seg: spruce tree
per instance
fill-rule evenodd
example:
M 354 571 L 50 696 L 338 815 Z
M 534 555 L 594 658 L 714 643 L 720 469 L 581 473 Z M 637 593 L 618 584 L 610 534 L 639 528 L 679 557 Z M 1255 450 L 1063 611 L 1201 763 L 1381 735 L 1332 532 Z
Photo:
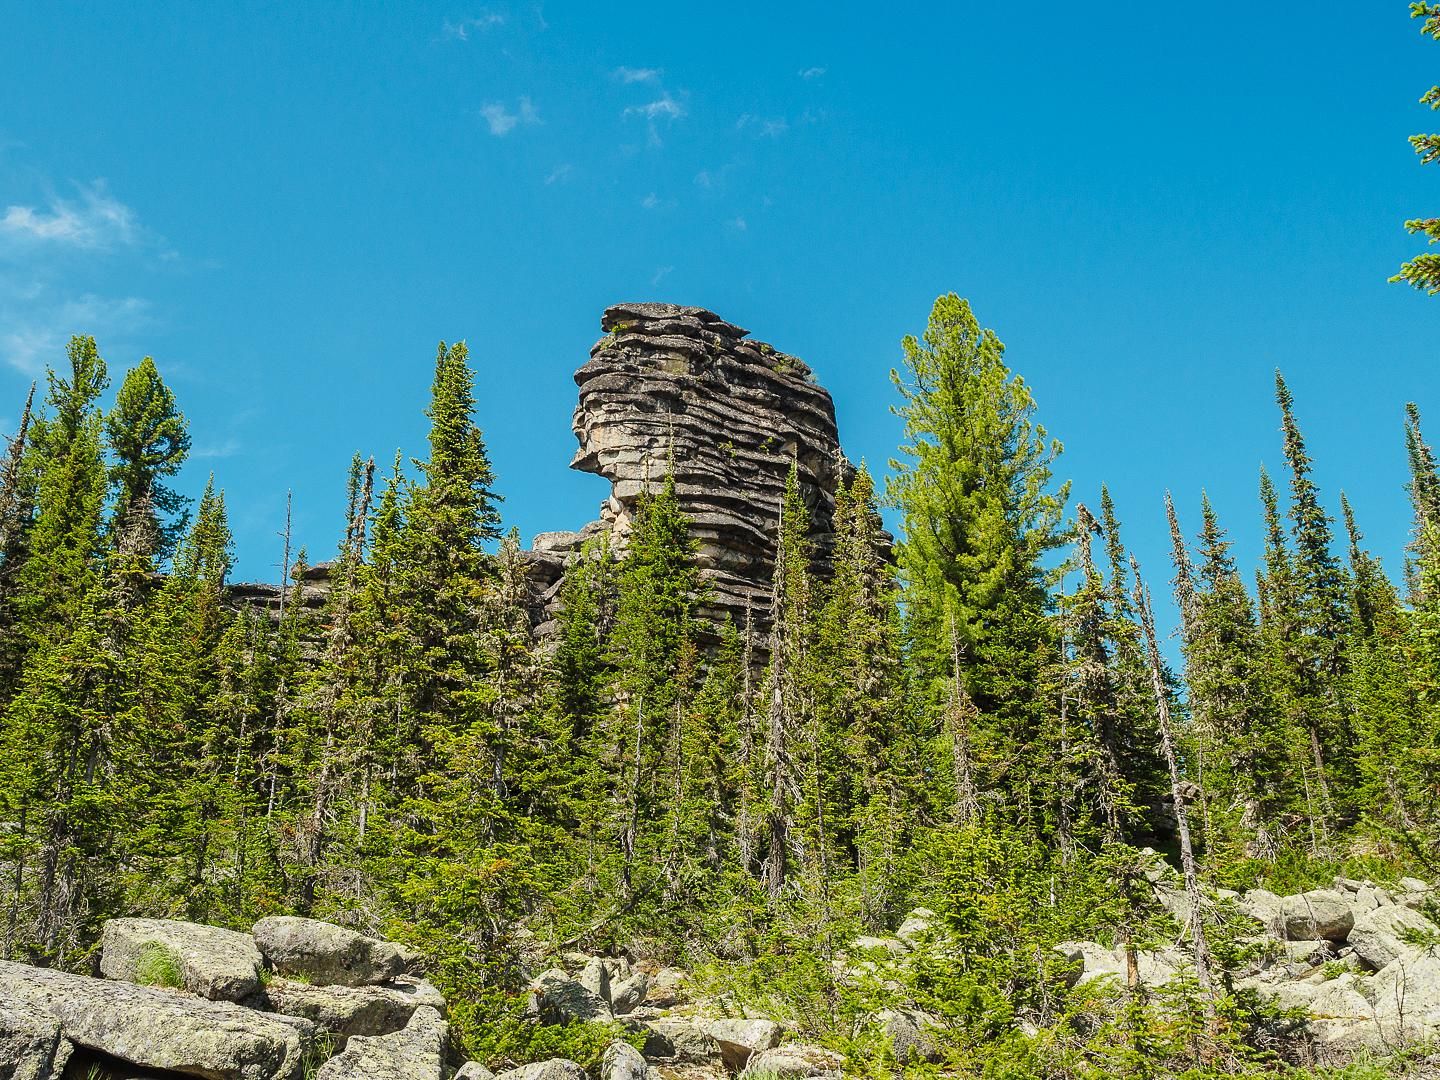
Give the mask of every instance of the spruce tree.
M 134 530 L 142 536 L 147 552 L 166 558 L 185 529 L 185 499 L 165 484 L 165 479 L 178 473 L 191 447 L 187 421 L 179 410 L 173 393 L 163 381 L 152 359 L 147 357 L 123 379 L 115 404 L 104 420 L 108 444 L 115 458 L 109 477 L 116 490 L 111 525 L 112 535 Z

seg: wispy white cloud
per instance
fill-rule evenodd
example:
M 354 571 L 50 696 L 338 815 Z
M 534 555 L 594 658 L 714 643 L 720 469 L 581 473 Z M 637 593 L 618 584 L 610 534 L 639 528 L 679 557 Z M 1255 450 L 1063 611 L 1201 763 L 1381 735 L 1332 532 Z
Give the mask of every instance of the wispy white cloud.
M 73 199 L 52 196 L 44 207 L 14 204 L 7 206 L 0 220 L 0 240 L 8 249 L 43 247 L 67 248 L 89 251 L 106 251 L 138 244 L 142 237 L 135 211 L 110 195 L 102 180 L 78 188 L 78 197 Z
M 625 84 L 646 83 L 657 83 L 663 74 L 663 70 L 654 68 L 640 68 L 621 66 L 613 72 L 613 77 Z
M 60 364 L 66 342 L 72 334 L 90 334 L 114 345 L 153 322 L 151 303 L 140 297 L 111 298 L 88 293 L 73 298 L 53 299 L 44 290 L 39 297 L 27 296 L 25 291 L 4 290 L 0 297 L 0 324 L 6 327 L 0 334 L 0 357 L 9 365 L 33 377 L 41 374 L 47 365 Z
M 767 118 L 747 113 L 741 115 L 736 122 L 736 131 L 748 131 L 760 137 L 777 138 L 789 130 L 789 124 L 784 117 Z
M 624 111 L 625 116 L 642 116 L 651 121 L 662 118 L 672 120 L 683 118 L 687 114 L 684 105 L 671 96 L 668 92 L 664 92 L 660 98 L 645 104 L 627 107 Z
M 659 286 L 661 282 L 676 269 L 673 265 L 660 266 L 651 277 L 650 282 L 651 286 Z
M 687 112 L 685 104 L 663 89 L 659 97 L 645 104 L 630 106 L 624 109 L 623 114 L 624 118 L 639 117 L 645 119 L 651 146 L 661 146 L 659 127 L 661 120 L 669 125 L 686 116 Z
M 133 336 L 156 322 L 151 302 L 134 292 L 137 272 L 178 263 L 181 257 L 158 236 L 143 226 L 136 211 L 110 193 L 103 180 L 74 185 L 74 196 L 52 195 L 36 204 L 13 203 L 0 210 L 0 362 L 36 377 L 49 365 L 64 363 L 64 344 L 72 334 L 92 334 L 109 348 L 138 352 Z M 114 287 L 117 273 L 125 284 Z
M 748 224 L 746 220 L 743 216 L 736 216 L 731 223 L 733 227 L 738 231 L 748 231 Z
M 826 74 L 827 68 L 818 66 L 813 66 L 800 70 L 798 73 L 799 77 L 805 80 L 813 80 L 821 77 Z
M 496 12 L 485 11 L 475 16 L 453 21 L 446 19 L 442 25 L 442 34 L 446 39 L 464 41 L 468 41 L 473 33 L 480 33 L 503 24 L 507 21 L 504 15 Z
M 648 209 L 656 209 L 660 204 L 660 200 L 655 192 L 649 192 L 641 201 L 642 207 Z
M 516 110 L 512 113 L 505 104 L 498 102 L 490 103 L 480 108 L 480 114 L 485 120 L 492 135 L 499 137 L 506 136 L 519 126 L 536 124 L 540 122 L 538 114 L 529 97 L 520 97 Z
M 239 439 L 234 436 L 229 436 L 220 443 L 212 444 L 202 444 L 193 448 L 190 453 L 191 458 L 202 459 L 220 459 L 234 457 L 243 447 Z
M 562 163 L 549 173 L 546 177 L 544 182 L 547 187 L 568 180 L 574 171 L 574 166 L 570 163 Z

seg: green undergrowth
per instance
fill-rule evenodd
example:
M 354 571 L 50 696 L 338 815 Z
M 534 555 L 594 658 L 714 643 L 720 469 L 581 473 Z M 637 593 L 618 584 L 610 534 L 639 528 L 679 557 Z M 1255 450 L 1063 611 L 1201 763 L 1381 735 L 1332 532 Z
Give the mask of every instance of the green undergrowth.
M 183 988 L 183 972 L 180 959 L 170 947 L 158 941 L 148 941 L 140 946 L 136 960 L 135 981 L 143 985 L 177 988 Z

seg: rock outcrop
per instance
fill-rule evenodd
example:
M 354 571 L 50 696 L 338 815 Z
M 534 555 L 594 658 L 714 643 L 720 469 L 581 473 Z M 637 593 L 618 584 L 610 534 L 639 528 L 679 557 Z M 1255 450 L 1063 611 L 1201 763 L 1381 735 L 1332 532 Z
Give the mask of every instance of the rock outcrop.
M 191 923 L 164 919 L 124 918 L 108 920 L 103 928 L 100 970 L 106 978 L 139 983 L 155 982 L 153 969 L 169 969 L 184 989 L 211 1000 L 238 1002 L 260 990 L 262 959 L 252 935 Z
M 748 338 L 748 332 L 702 308 L 653 303 L 629 303 L 607 308 L 600 323 L 605 333 L 574 377 L 581 390 L 572 425 L 580 445 L 571 467 L 609 479 L 613 489 L 596 522 L 577 533 L 551 533 L 538 536 L 530 557 L 552 608 L 564 565 L 589 537 L 605 531 L 622 551 L 641 495 L 673 471 L 678 502 L 690 521 L 701 574 L 710 588 L 709 618 L 743 626 L 749 612 L 763 626 L 769 603 L 771 567 L 786 479 L 793 464 L 807 511 L 817 559 L 830 550 L 835 488 L 849 472 L 839 445 L 832 400 L 803 361 Z
M 0 960 L 0 999 L 9 1002 L 8 1009 L 42 1031 L 54 1022 L 68 1043 L 148 1068 L 168 1070 L 216 1080 L 288 1080 L 299 1075 L 303 1054 L 313 1041 L 313 1026 L 304 1021 L 252 1011 L 237 1005 L 179 994 L 169 990 L 95 979 Z
M 316 1080 L 445 1080 L 447 1075 L 446 1058 L 448 1042 L 448 1026 L 435 1009 L 428 1007 L 418 1008 L 404 1029 L 384 1036 L 360 1036 L 350 1039 L 342 1052 L 325 1063 L 317 1073 Z
M 253 928 L 254 939 L 265 959 L 278 972 L 317 984 L 355 987 L 386 982 L 405 971 L 413 957 L 399 945 L 370 938 L 348 929 L 318 920 L 288 916 L 274 916 L 261 919 Z

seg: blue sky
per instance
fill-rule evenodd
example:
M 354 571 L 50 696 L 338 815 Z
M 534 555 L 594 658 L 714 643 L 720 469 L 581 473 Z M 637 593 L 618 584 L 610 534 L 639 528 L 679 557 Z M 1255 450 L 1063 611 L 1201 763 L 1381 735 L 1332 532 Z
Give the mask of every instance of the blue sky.
M 834 395 L 845 448 L 881 468 L 900 440 L 888 380 L 902 334 L 920 330 L 934 296 L 950 289 L 970 298 L 1034 389 L 1078 498 L 1094 503 L 1107 480 L 1141 558 L 1158 579 L 1166 553 L 1161 494 L 1171 487 L 1192 532 L 1206 486 L 1248 565 L 1258 551 L 1257 467 L 1281 468 L 1271 372 L 1286 371 L 1331 509 L 1346 488 L 1374 547 L 1394 572 L 1408 529 L 1400 406 L 1418 400 L 1440 442 L 1439 303 L 1384 280 L 1417 247 L 1400 222 L 1440 211 L 1440 172 L 1419 166 L 1404 139 L 1432 123 L 1417 97 L 1440 77 L 1440 46 L 1420 38 L 1402 0 L 1275 5 L 763 4 L 191 4 L 5 4 L 0 47 L 0 419 L 11 428 L 25 389 L 75 331 L 95 333 L 115 375 L 152 353 L 191 417 L 195 451 L 183 485 L 196 493 L 212 468 L 230 500 L 242 578 L 274 577 L 286 489 L 294 490 L 298 538 L 323 557 L 338 538 L 345 466 L 353 451 L 423 453 L 425 395 L 437 340 L 467 338 L 479 370 L 479 410 L 511 522 L 526 536 L 593 518 L 605 483 L 569 470 L 574 382 L 607 303 L 650 298 L 706 306 L 809 362 Z

